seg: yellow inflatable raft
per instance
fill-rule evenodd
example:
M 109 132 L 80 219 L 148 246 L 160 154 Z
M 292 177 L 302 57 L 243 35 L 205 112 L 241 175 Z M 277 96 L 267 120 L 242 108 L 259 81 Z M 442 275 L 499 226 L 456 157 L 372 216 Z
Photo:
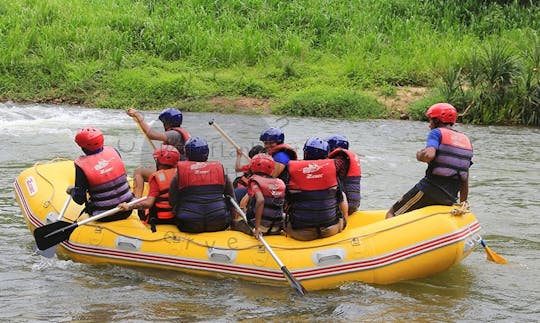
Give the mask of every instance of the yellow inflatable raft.
M 385 210 L 358 211 L 351 216 L 346 230 L 332 237 L 308 242 L 297 241 L 284 235 L 266 237 L 266 241 L 298 281 L 308 290 L 332 289 L 348 282 L 357 281 L 368 283 L 385 284 L 432 275 L 446 270 L 458 263 L 480 244 L 480 225 L 472 213 L 463 212 L 456 207 L 442 206 L 431 206 L 384 221 Z M 229 231 L 195 234 L 182 233 L 173 225 L 158 225 L 155 233 L 142 223 L 135 213 L 126 220 L 107 223 L 92 222 L 77 227 L 66 241 L 59 245 L 56 253 L 78 262 L 116 264 L 160 268 L 218 277 L 233 277 L 268 284 L 287 285 L 286 281 L 280 268 L 258 240 L 241 232 Z M 35 165 L 21 173 L 14 183 L 16 196 L 24 217 L 31 231 L 47 223 L 55 221 L 68 196 L 64 189 L 75 182 L 73 160 L 55 160 L 50 162 Z M 82 207 L 73 202 L 67 208 L 63 220 L 70 222 L 85 219 L 87 215 L 79 216 Z

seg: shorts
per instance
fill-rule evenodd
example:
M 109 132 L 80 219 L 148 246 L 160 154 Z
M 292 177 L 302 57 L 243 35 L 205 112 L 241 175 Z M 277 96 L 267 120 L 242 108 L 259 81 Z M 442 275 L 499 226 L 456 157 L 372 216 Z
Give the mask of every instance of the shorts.
M 453 205 L 454 201 L 449 198 L 447 194 L 445 194 L 441 191 L 436 189 L 428 193 L 423 191 L 419 189 L 418 185 L 416 185 L 402 196 L 392 207 L 395 216 L 411 211 L 432 205 Z

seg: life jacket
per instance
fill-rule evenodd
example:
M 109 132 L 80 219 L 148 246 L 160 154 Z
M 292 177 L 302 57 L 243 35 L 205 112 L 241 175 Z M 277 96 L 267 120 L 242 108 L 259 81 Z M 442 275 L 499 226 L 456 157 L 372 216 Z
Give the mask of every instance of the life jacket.
M 150 210 L 150 214 L 155 217 L 159 220 L 168 220 L 174 218 L 174 215 L 172 211 L 172 208 L 169 202 L 169 190 L 171 181 L 174 176 L 176 172 L 176 168 L 172 168 L 168 169 L 163 169 L 157 171 L 151 175 L 148 181 L 151 182 L 154 178 L 159 188 L 159 195 L 157 196 L 154 204 Z
M 174 209 L 177 225 L 181 231 L 194 233 L 201 232 L 208 232 L 225 230 L 231 224 L 231 217 L 224 197 L 225 187 L 225 176 L 223 166 L 219 161 L 209 162 L 180 161 L 177 165 L 178 187 L 178 204 Z
M 293 161 L 289 162 L 289 173 L 290 179 L 287 187 L 289 195 L 288 219 L 294 229 L 309 228 L 313 227 L 318 228 L 327 227 L 336 224 L 341 216 L 338 210 L 338 206 L 336 194 L 338 183 L 335 162 L 329 159 L 311 160 Z
M 89 202 L 86 207 L 86 211 L 92 215 L 98 214 L 116 207 L 119 203 L 128 202 L 134 197 L 127 181 L 127 176 L 124 164 L 118 152 L 113 148 L 105 145 L 102 152 L 90 155 L 81 156 L 75 160 L 75 164 L 82 170 L 86 177 L 89 184 L 88 190 L 90 197 Z
M 261 192 L 264 197 L 264 207 L 261 220 L 261 225 L 270 229 L 274 227 L 283 228 L 283 207 L 285 196 L 285 184 L 281 179 L 254 174 L 250 177 L 247 194 L 249 195 L 250 199 L 247 209 L 247 216 L 253 226 L 255 226 L 255 209 L 256 199 L 254 198 L 255 192 L 252 191 L 251 187 L 251 183 L 256 183 L 261 191 Z
M 268 150 L 267 149 L 267 154 L 273 156 L 279 152 L 283 152 L 287 154 L 291 160 L 296 160 L 298 159 L 296 151 L 294 148 L 286 144 L 282 143 L 275 146 Z M 278 177 L 286 183 L 288 182 L 288 173 L 287 168 L 285 168 Z
M 242 166 L 243 175 L 242 173 L 242 175 L 235 178 L 233 182 L 233 188 L 247 188 L 250 176 L 253 174 L 249 169 L 249 165 L 250 164 Z
M 349 210 L 356 210 L 359 208 L 361 199 L 361 165 L 359 156 L 353 152 L 349 150 L 338 147 L 329 154 L 328 158 L 336 158 L 341 157 L 347 161 L 347 165 L 346 176 L 342 180 L 344 192 L 345 192 L 349 206 Z
M 175 145 L 181 156 L 181 160 L 185 160 L 186 159 L 185 155 L 184 146 L 188 139 L 189 140 L 191 138 L 190 134 L 183 128 L 179 127 L 175 127 L 170 129 L 173 130 L 179 133 L 182 137 L 182 143 L 178 144 L 180 145 Z
M 441 141 L 435 158 L 429 164 L 427 172 L 428 177 L 437 176 L 449 178 L 454 178 L 462 181 L 468 179 L 469 169 L 472 164 L 473 150 L 471 143 L 467 136 L 452 129 L 446 128 L 438 128 L 441 133 Z

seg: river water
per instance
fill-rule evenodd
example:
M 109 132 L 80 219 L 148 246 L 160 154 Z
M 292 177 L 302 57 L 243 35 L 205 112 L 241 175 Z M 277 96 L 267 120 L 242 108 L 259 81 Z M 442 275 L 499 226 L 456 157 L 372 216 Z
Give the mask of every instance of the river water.
M 83 126 L 94 125 L 106 134 L 105 144 L 120 148 L 130 175 L 137 166 L 153 164 L 149 146 L 136 124 L 123 111 L 91 109 L 79 107 L 0 104 L 0 251 L 1 321 L 105 322 L 208 321 L 317 321 L 321 322 L 378 321 L 491 321 L 528 322 L 540 320 L 540 263 L 538 250 L 540 246 L 539 222 L 540 208 L 540 130 L 535 128 L 456 125 L 457 129 L 469 135 L 476 150 L 471 173 L 469 201 L 483 228 L 483 238 L 491 249 L 511 262 L 506 266 L 487 261 L 484 249 L 476 250 L 460 264 L 448 271 L 429 278 L 402 282 L 386 286 L 351 283 L 334 290 L 313 292 L 302 298 L 286 287 L 269 287 L 232 279 L 205 278 L 169 271 L 83 264 L 65 260 L 43 258 L 32 251 L 34 241 L 24 221 L 14 196 L 13 182 L 18 173 L 38 162 L 48 161 L 58 157 L 74 159 L 81 153 L 73 141 L 76 131 Z M 234 150 L 207 122 L 212 119 L 240 145 L 246 149 L 258 142 L 259 132 L 269 126 L 281 126 L 286 134 L 286 142 L 300 149 L 308 136 L 340 133 L 350 138 L 352 150 L 361 155 L 363 171 L 361 209 L 386 209 L 422 177 L 425 166 L 415 160 L 415 152 L 423 146 L 428 129 L 428 123 L 392 120 L 350 121 L 307 118 L 287 118 L 199 113 L 184 113 L 184 126 L 194 135 L 204 136 L 211 145 L 211 159 L 221 159 L 234 177 Z M 158 130 L 161 126 L 156 112 L 145 112 L 144 117 Z

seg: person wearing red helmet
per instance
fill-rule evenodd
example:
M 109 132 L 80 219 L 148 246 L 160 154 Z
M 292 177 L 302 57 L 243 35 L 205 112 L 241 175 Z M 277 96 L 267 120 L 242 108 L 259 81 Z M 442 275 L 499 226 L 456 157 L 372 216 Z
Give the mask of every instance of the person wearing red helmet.
M 175 108 L 168 108 L 163 110 L 158 117 L 162 123 L 165 131 L 163 132 L 153 130 L 145 121 L 141 113 L 134 109 L 130 108 L 126 112 L 130 117 L 135 118 L 148 139 L 161 141 L 166 145 L 171 145 L 175 147 L 180 154 L 181 161 L 185 159 L 183 155 L 185 142 L 190 138 L 190 134 L 185 129 L 181 127 L 183 120 L 182 112 Z M 133 191 L 136 198 L 141 197 L 144 189 L 144 183 L 156 169 L 149 167 L 141 167 L 134 170 L 133 181 Z
M 275 168 L 275 160 L 265 152 L 254 155 L 249 165 L 249 169 L 251 173 L 247 186 L 247 193 L 239 204 L 246 209 L 246 215 L 251 227 L 256 229 L 252 232 L 257 239 L 260 234 L 267 235 L 280 234 L 284 226 L 283 215 L 283 209 L 285 194 L 285 184 L 281 179 L 272 177 L 272 174 Z M 239 230 L 249 234 L 251 231 L 241 229 Z M 238 227 L 242 228 L 241 224 L 234 227 Z
M 154 151 L 153 156 L 155 160 L 157 171 L 150 175 L 149 180 L 149 191 L 146 199 L 131 206 L 126 203 L 122 203 L 117 206 L 124 210 L 140 209 L 146 209 L 150 210 L 140 219 L 150 223 L 152 231 L 155 232 L 155 224 L 175 224 L 174 219 L 174 214 L 168 199 L 169 197 L 169 190 L 170 184 L 176 172 L 176 166 L 180 158 L 180 154 L 174 146 L 168 145 L 163 145 Z
M 452 205 L 457 201 L 458 193 L 460 202 L 465 202 L 468 197 L 468 186 L 469 169 L 472 164 L 473 150 L 470 140 L 465 134 L 458 132 L 451 128 L 457 119 L 457 110 L 449 103 L 438 103 L 431 106 L 426 113 L 429 120 L 430 131 L 428 135 L 425 148 L 416 153 L 417 160 L 428 164 L 425 176 L 412 188 L 406 193 L 387 211 L 386 219 L 417 209 L 431 205 Z
M 66 192 L 71 195 L 74 201 L 79 204 L 85 204 L 85 212 L 92 216 L 99 214 L 116 207 L 119 203 L 132 201 L 133 196 L 127 181 L 127 176 L 124 164 L 118 151 L 112 147 L 104 146 L 104 137 L 101 131 L 93 127 L 86 127 L 79 130 L 75 137 L 75 141 L 85 154 L 74 161 L 75 165 L 75 185 L 67 188 Z M 107 217 L 103 218 L 97 221 L 107 222 L 124 219 L 130 216 L 131 211 L 123 211 Z

